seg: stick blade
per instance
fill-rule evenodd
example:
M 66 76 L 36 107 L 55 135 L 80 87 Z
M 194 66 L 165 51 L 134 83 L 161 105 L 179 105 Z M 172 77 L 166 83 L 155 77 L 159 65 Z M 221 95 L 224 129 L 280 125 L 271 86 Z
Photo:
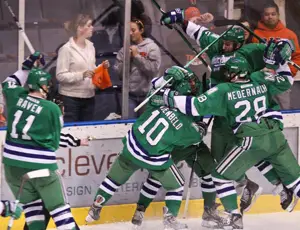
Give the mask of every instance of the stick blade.
M 232 25 L 237 25 L 238 21 L 236 20 L 232 20 L 225 18 L 219 18 L 215 20 L 214 21 L 214 25 L 217 27 Z
M 50 170 L 48 169 L 39 169 L 41 170 L 37 170 L 29 172 L 26 174 L 24 175 L 26 175 L 28 179 L 38 178 L 42 177 L 46 177 L 50 176 Z

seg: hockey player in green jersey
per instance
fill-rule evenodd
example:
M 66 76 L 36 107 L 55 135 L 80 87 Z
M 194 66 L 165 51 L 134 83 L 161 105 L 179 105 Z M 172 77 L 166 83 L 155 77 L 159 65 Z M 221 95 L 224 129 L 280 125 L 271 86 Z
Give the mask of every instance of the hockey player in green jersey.
M 43 203 L 51 215 L 58 229 L 75 229 L 75 223 L 69 206 L 66 200 L 65 191 L 63 187 L 57 165 L 56 156 L 55 152 L 59 146 L 60 134 L 63 123 L 61 112 L 58 106 L 52 102 L 46 100 L 50 76 L 49 74 L 40 69 L 36 68 L 39 63 L 44 64 L 43 57 L 39 52 L 36 52 L 23 62 L 22 69 L 7 77 L 2 84 L 3 93 L 6 100 L 8 118 L 7 121 L 7 131 L 3 154 L 3 161 L 6 181 L 15 196 L 17 195 L 21 182 L 20 178 L 25 174 L 31 171 L 39 169 L 50 169 L 50 177 L 36 178 L 28 181 L 24 184 L 20 199 L 20 201 L 23 205 L 26 221 L 30 230 L 38 230 L 46 228 L 44 221 L 45 217 L 42 213 Z M 29 91 L 22 87 L 27 83 Z
M 207 145 L 202 141 L 199 145 L 192 145 L 186 148 L 176 148 L 171 153 L 171 157 L 176 165 L 181 161 L 185 161 L 189 167 L 193 168 L 196 174 L 201 180 L 201 190 L 204 201 L 204 212 L 202 218 L 202 226 L 207 227 L 217 227 L 221 221 L 222 222 L 217 209 L 218 205 L 215 203 L 216 191 L 210 174 L 216 165 L 214 160 Z M 161 187 L 161 183 L 150 175 L 142 186 L 136 210 L 132 219 L 132 223 L 136 226 L 141 227 L 143 220 L 145 211 L 153 200 Z M 200 81 L 192 73 L 186 77 L 184 81 L 176 81 L 171 83 L 176 85 L 177 90 L 183 93 L 187 91 L 192 92 L 192 91 L 197 92 L 199 96 L 202 91 L 202 85 Z M 170 75 L 177 79 L 179 79 L 185 69 L 173 67 L 166 70 L 164 75 Z M 156 89 L 162 86 L 165 82 L 166 76 L 152 79 L 152 88 Z M 189 89 L 191 86 L 196 87 L 196 90 Z M 195 82 L 194 86 L 189 82 Z
M 234 27 L 224 35 L 224 37 L 207 50 L 207 54 L 211 61 L 212 72 L 210 78 L 211 86 L 224 82 L 227 80 L 224 74 L 224 64 L 232 57 L 244 57 L 248 62 L 250 66 L 249 73 L 263 69 L 265 65 L 262 58 L 265 48 L 265 44 L 248 44 L 244 45 L 244 32 L 242 28 L 238 27 Z M 203 49 L 220 36 L 210 31 L 205 26 L 197 25 L 184 19 L 184 10 L 180 9 L 176 9 L 163 15 L 161 22 L 166 25 L 176 23 L 180 23 L 183 29 L 190 38 L 196 40 L 197 44 Z M 215 116 L 212 128 L 211 147 L 211 152 L 215 159 L 219 162 L 227 151 L 229 149 L 235 144 L 235 138 L 225 118 L 221 116 Z M 277 174 L 270 163 L 265 161 L 257 163 L 256 167 L 266 178 L 271 183 L 277 187 L 273 190 L 280 195 L 281 205 L 284 210 L 290 211 L 292 210 L 291 206 L 293 198 L 293 193 L 283 186 Z M 250 180 L 240 178 L 239 182 L 239 186 L 245 185 L 241 199 L 241 210 L 248 211 L 256 199 L 260 194 L 262 190 L 257 184 Z
M 164 226 L 169 229 L 187 229 L 186 225 L 178 222 L 176 219 L 181 203 L 184 183 L 184 179 L 182 175 L 175 165 L 171 157 L 171 153 L 175 147 L 184 148 L 202 142 L 202 138 L 206 133 L 206 124 L 202 122 L 196 122 L 193 117 L 186 116 L 175 109 L 170 109 L 164 106 L 159 107 L 155 107 L 148 105 L 145 112 L 139 117 L 123 140 L 124 148 L 110 169 L 107 176 L 101 184 L 98 190 L 93 204 L 89 211 L 86 221 L 91 222 L 100 218 L 100 213 L 102 208 L 107 202 L 118 188 L 128 180 L 133 173 L 142 168 L 148 170 L 152 178 L 158 181 L 167 191 L 165 198 L 166 206 L 164 209 Z M 185 96 L 189 93 L 185 91 Z M 168 74 L 166 77 L 171 78 Z
M 274 103 L 270 103 L 272 96 L 283 92 L 289 89 L 293 83 L 293 79 L 289 68 L 285 61 L 289 59 L 291 54 L 289 45 L 282 41 L 276 42 L 270 41 L 264 56 L 268 68 L 276 69 L 276 73 L 265 71 L 260 71 L 249 74 L 249 65 L 245 59 L 241 57 L 235 57 L 230 59 L 225 66 L 229 82 L 220 84 L 198 97 L 174 96 L 175 92 L 165 91 L 164 95 L 165 101 L 169 106 L 177 108 L 182 112 L 188 115 L 199 116 L 207 114 L 212 114 L 226 117 L 237 139 L 236 144 L 220 162 L 212 174 L 217 193 L 225 209 L 228 213 L 228 220 L 224 224 L 224 229 L 243 229 L 242 216 L 238 210 L 237 197 L 233 182 L 243 175 L 248 169 L 262 160 L 266 160 L 272 164 L 285 186 L 293 191 L 296 197 L 300 198 L 300 168 L 282 132 L 283 126 L 282 121 L 282 116 L 278 105 L 274 107 Z M 158 100 L 151 102 L 156 104 Z

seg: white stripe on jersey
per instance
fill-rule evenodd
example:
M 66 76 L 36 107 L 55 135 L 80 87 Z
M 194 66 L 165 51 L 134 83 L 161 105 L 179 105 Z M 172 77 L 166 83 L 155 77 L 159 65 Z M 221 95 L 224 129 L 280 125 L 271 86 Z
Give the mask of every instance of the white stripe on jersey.
M 128 133 L 126 137 L 127 138 L 126 143 L 127 148 L 129 152 L 130 152 L 133 157 L 140 161 L 153 166 L 160 166 L 166 163 L 167 161 L 163 160 L 165 161 L 154 161 L 148 160 L 141 156 L 137 154 L 135 149 L 131 148 L 130 143 L 132 144 Z M 168 156 L 170 156 L 169 154 Z

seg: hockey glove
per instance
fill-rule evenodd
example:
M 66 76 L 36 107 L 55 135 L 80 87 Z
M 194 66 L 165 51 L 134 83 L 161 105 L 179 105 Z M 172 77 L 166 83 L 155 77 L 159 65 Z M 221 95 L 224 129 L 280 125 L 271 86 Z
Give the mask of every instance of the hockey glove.
M 172 24 L 179 23 L 183 23 L 184 19 L 184 10 L 179 8 L 177 8 L 169 12 L 167 12 L 162 16 L 160 21 L 162 25 L 166 25 L 168 28 L 172 28 L 169 26 Z
M 1 201 L 3 205 L 3 210 L 1 214 L 1 216 L 5 217 L 12 216 L 16 219 L 19 219 L 22 213 L 22 208 L 19 206 L 18 205 L 16 206 L 15 202 L 11 202 L 7 200 L 2 200 L 4 201 Z
M 38 62 L 44 66 L 45 64 L 45 62 L 44 55 L 39 52 L 40 51 L 36 51 L 35 53 L 30 55 L 22 64 L 22 70 L 30 70 L 34 67 L 38 67 Z
M 278 65 L 283 65 L 286 61 L 290 60 L 292 52 L 294 51 L 294 47 L 292 43 L 288 40 L 279 40 L 275 41 L 274 39 L 270 39 L 264 52 L 264 54 L 263 58 L 267 68 L 272 69 L 276 69 L 280 66 Z
M 178 82 L 182 81 L 185 77 L 185 76 L 188 72 L 188 71 L 181 67 L 177 66 L 172 66 L 172 67 L 167 69 L 164 73 L 164 80 L 168 81 L 172 76 L 173 80 L 172 79 L 171 83 Z
M 199 132 L 202 136 L 202 137 L 206 136 L 208 127 L 206 123 L 202 121 L 198 121 L 196 122 L 195 122 L 198 128 L 199 128 Z
M 161 89 L 156 95 L 152 96 L 150 101 L 151 105 L 156 106 L 163 106 L 174 107 L 174 96 L 178 95 L 178 93 L 177 91 L 173 91 L 169 89 Z

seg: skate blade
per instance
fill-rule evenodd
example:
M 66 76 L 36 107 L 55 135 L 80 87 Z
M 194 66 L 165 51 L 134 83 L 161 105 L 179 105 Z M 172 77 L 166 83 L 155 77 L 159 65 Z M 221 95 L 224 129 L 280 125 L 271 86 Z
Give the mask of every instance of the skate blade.
M 248 212 L 254 204 L 259 196 L 262 194 L 263 189 L 264 188 L 260 187 L 259 188 L 254 195 L 252 199 L 252 201 L 249 207 L 248 208 L 243 210 L 242 212 L 245 213 L 243 212 Z
M 212 221 L 202 220 L 202 227 L 204 227 L 210 229 L 214 229 L 216 230 L 223 229 L 223 227 L 220 227 L 216 222 Z
M 95 221 L 97 220 L 95 220 L 89 215 L 87 215 L 85 219 L 86 225 L 87 225 Z
M 164 227 L 164 230 L 187 230 L 191 229 L 187 227 L 185 228 L 175 228 L 177 229 L 170 227 Z
M 140 225 L 135 225 L 133 223 L 131 229 L 134 230 L 141 230 L 142 229 L 142 225 L 138 226 Z
M 291 203 L 285 210 L 289 212 L 292 212 L 297 204 L 299 199 L 300 198 L 298 198 L 294 196 L 293 197 L 293 202 L 291 202 Z

